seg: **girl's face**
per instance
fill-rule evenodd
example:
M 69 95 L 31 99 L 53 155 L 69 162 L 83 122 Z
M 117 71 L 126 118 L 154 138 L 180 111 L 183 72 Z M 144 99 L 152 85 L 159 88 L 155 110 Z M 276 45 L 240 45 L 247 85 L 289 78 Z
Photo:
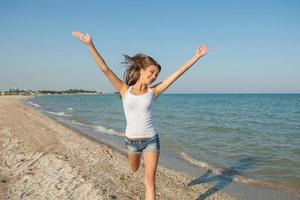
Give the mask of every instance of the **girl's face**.
M 145 69 L 141 69 L 140 72 L 140 78 L 142 82 L 148 85 L 154 82 L 158 76 L 160 72 L 158 67 L 155 65 L 151 65 L 149 66 Z

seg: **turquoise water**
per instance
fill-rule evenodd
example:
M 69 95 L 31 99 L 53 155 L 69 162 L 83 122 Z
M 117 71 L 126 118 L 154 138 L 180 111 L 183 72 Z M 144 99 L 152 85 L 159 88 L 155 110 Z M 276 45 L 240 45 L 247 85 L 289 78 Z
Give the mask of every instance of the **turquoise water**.
M 300 187 L 300 94 L 163 94 L 158 99 L 154 113 L 154 121 L 160 134 L 162 147 L 174 152 L 190 163 L 218 171 L 224 168 L 235 168 L 239 176 L 238 181 L 255 180 L 284 188 L 288 188 L 297 191 Z M 126 123 L 120 98 L 114 94 L 106 94 L 104 95 L 82 95 L 60 96 L 38 96 L 29 100 L 29 103 L 50 114 L 67 119 L 78 125 L 93 127 L 97 131 L 104 132 L 108 134 L 124 135 Z

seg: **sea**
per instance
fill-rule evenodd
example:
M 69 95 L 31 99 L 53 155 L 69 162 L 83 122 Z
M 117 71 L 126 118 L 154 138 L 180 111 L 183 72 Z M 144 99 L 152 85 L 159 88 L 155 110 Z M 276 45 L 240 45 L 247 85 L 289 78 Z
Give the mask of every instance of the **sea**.
M 299 194 L 300 188 L 300 94 L 161 94 L 156 102 L 153 116 L 155 124 L 160 136 L 161 148 L 161 154 L 170 159 L 169 167 L 176 167 L 176 162 L 170 160 L 171 157 L 187 164 L 182 171 L 189 172 L 189 165 L 197 168 L 208 169 L 216 174 L 229 175 L 233 180 L 247 184 L 255 184 L 287 191 Z M 99 94 L 95 95 L 44 95 L 28 98 L 26 102 L 45 114 L 54 118 L 67 125 L 81 130 L 81 132 L 97 140 L 114 144 L 125 149 L 124 136 L 126 122 L 121 100 L 117 94 Z

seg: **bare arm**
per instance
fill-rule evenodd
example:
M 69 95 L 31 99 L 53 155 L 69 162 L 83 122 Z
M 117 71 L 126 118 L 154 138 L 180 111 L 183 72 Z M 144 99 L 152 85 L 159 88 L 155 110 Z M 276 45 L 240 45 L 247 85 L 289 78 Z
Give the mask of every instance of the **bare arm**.
M 176 71 L 168 77 L 163 81 L 154 86 L 154 94 L 157 98 L 157 96 L 165 91 L 171 85 L 185 72 L 203 56 L 208 52 L 208 47 L 207 45 L 203 45 L 197 49 L 195 55 L 183 65 Z
M 117 77 L 115 73 L 107 66 L 104 60 L 95 47 L 92 41 L 92 38 L 87 34 L 83 34 L 79 32 L 72 32 L 73 35 L 81 41 L 85 43 L 89 51 L 96 62 L 98 66 L 103 72 L 106 76 L 111 82 L 118 92 L 123 96 L 124 90 L 125 92 L 128 87 L 126 83 L 125 83 Z

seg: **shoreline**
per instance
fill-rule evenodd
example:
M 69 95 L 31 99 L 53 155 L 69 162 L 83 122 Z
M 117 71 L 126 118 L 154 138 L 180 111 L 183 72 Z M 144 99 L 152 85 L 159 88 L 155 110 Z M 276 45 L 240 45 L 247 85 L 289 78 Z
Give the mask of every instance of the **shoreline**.
M 21 100 L 29 97 L 17 97 L 0 97 L 0 110 L 1 114 L 0 129 L 1 138 L 0 143 L 0 171 L 1 175 L 0 188 L 0 199 L 17 199 L 21 198 L 34 199 L 41 199 L 45 198 L 56 199 L 60 198 L 65 199 L 71 198 L 76 199 L 143 199 L 145 190 L 144 185 L 144 168 L 142 163 L 137 173 L 131 173 L 128 166 L 128 162 L 126 156 L 114 149 L 104 144 L 94 141 L 83 136 L 79 133 L 63 126 L 50 118 L 40 113 L 36 110 L 22 103 Z M 158 199 L 196 199 L 204 193 L 207 199 L 235 199 L 231 196 L 223 191 L 214 191 L 209 194 L 205 194 L 208 191 L 212 188 L 209 184 L 199 184 L 192 186 L 187 186 L 195 177 L 169 169 L 159 165 L 157 169 L 157 195 Z
M 200 176 L 207 173 L 206 169 L 200 169 L 199 167 L 191 168 L 191 165 L 187 165 L 183 163 L 179 163 L 177 159 L 171 161 L 166 159 L 168 155 L 164 157 L 162 155 L 160 161 L 158 168 L 164 171 L 170 171 L 180 177 L 179 180 L 184 180 L 187 182 L 181 182 L 182 187 L 186 187 L 189 189 L 195 187 L 199 187 L 210 188 L 208 189 L 201 189 L 195 193 L 193 199 L 201 197 L 201 198 L 206 197 L 206 199 L 214 198 L 219 200 L 218 193 L 224 194 L 226 195 L 219 199 L 250 199 L 256 198 L 265 199 L 294 199 L 296 198 L 287 196 L 286 192 L 283 192 L 269 188 L 265 188 L 258 186 L 254 186 L 247 184 L 237 183 L 232 180 L 226 182 L 226 178 L 219 176 L 213 176 L 216 177 L 217 184 L 213 183 L 212 185 L 199 181 Z M 87 139 L 101 146 L 105 146 L 110 149 L 117 154 L 120 154 L 121 157 L 125 158 L 125 167 L 129 168 L 127 161 L 126 155 L 126 151 L 122 148 L 115 145 L 110 142 L 100 141 L 94 138 L 87 135 L 83 132 L 75 128 L 64 123 L 53 117 L 46 115 L 39 110 L 35 108 L 31 105 L 26 104 L 25 99 L 35 98 L 27 96 L 19 99 L 19 103 L 21 103 L 25 106 L 29 107 L 43 116 L 52 120 L 65 128 L 70 130 L 78 135 Z M 182 195 L 182 198 L 176 197 L 171 199 L 190 199 Z M 139 173 L 140 178 L 143 179 L 143 173 Z M 163 195 L 157 197 L 160 199 L 164 199 Z M 142 193 L 140 193 L 140 197 L 142 198 Z M 189 169 L 182 170 L 187 167 Z M 142 165 L 139 171 L 141 171 Z M 143 184 L 141 180 L 141 184 Z M 166 177 L 162 178 L 165 179 Z

